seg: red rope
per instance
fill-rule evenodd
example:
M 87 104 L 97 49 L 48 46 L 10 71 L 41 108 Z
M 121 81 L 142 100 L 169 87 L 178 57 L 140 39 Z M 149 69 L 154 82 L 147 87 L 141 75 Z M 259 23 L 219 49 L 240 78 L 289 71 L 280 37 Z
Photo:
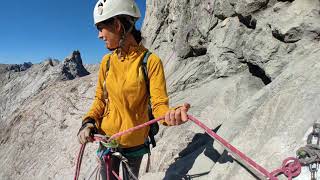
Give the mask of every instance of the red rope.
M 296 158 L 290 157 L 284 160 L 282 167 L 276 170 L 271 173 L 240 151 L 233 146 L 225 140 L 219 136 L 206 126 L 197 119 L 190 115 L 188 115 L 188 118 L 200 127 L 205 130 L 207 134 L 208 134 L 226 148 L 230 152 L 231 152 L 233 156 L 237 156 L 235 158 L 241 162 L 245 163 L 246 167 L 263 175 L 265 179 L 266 178 L 272 180 L 279 180 L 276 176 L 282 173 L 286 175 L 288 178 L 288 180 L 291 180 L 293 176 L 294 177 L 298 176 L 301 172 L 301 164 L 300 164 L 298 159 Z M 293 161 L 294 162 L 289 162 L 289 161 Z M 251 168 L 247 167 L 250 166 Z
M 118 176 L 113 170 L 112 173 L 118 180 L 123 180 L 119 177 L 121 176 Z
M 119 137 L 123 135 L 134 131 L 150 125 L 164 119 L 164 116 L 157 118 L 149 121 L 145 123 L 139 125 L 135 127 L 127 129 L 127 130 L 117 133 L 111 136 L 108 140 L 109 143 L 110 141 Z
M 284 175 L 288 177 L 289 180 L 290 180 L 294 177 L 298 176 L 301 172 L 301 165 L 298 159 L 296 158 L 289 157 L 285 159 L 282 164 L 282 167 L 271 172 L 272 175 L 274 176 L 278 176 L 278 175 L 283 173 Z
M 278 178 L 273 177 L 268 171 L 259 165 L 243 153 L 230 144 L 225 140 L 219 136 L 206 126 L 198 120 L 195 118 L 189 115 L 188 114 L 188 118 L 200 127 L 206 131 L 206 133 L 216 140 L 226 148 L 230 153 L 231 151 L 233 156 L 234 155 L 238 156 L 243 160 L 249 165 L 266 177 L 267 177 L 271 180 L 275 180 Z
M 205 130 L 206 133 L 216 140 L 231 153 L 234 157 L 236 159 L 241 163 L 251 170 L 256 175 L 260 178 L 272 180 L 279 180 L 276 176 L 282 173 L 288 177 L 288 180 L 290 180 L 294 177 L 298 176 L 301 172 L 301 165 L 297 158 L 290 157 L 284 160 L 281 168 L 275 170 L 271 173 L 233 146 L 224 139 L 218 135 L 194 117 L 188 114 L 188 118 L 193 122 L 200 127 Z M 150 125 L 164 119 L 164 116 L 151 120 L 145 123 L 129 129 L 125 131 L 117 133 L 111 136 L 107 141 L 110 141 L 119 137 L 125 134 L 132 132 L 136 130 Z M 82 156 L 80 159 L 78 155 L 77 169 L 76 170 L 75 180 L 77 180 L 76 176 L 79 176 L 80 167 L 81 163 Z M 82 144 L 79 155 L 82 153 L 83 155 L 84 146 Z M 95 140 L 99 138 L 95 136 Z M 100 138 L 101 141 L 101 137 Z
M 110 157 L 108 154 L 105 158 L 104 156 L 103 159 L 105 163 L 105 169 L 107 177 L 107 180 L 110 180 L 110 175 L 109 171 L 110 165 Z
M 77 157 L 77 162 L 75 174 L 74 180 L 78 180 L 80 172 L 82 159 L 84 151 L 86 144 L 82 144 L 80 148 L 80 150 Z

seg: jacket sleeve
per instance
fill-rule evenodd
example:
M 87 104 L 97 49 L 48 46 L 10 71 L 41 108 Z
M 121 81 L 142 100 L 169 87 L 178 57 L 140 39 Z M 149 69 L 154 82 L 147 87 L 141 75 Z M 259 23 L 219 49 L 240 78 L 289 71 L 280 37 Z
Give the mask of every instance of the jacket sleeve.
M 104 56 L 101 62 L 98 75 L 98 80 L 96 86 L 96 92 L 95 97 L 90 109 L 85 116 L 84 115 L 83 121 L 85 121 L 90 118 L 95 120 L 97 128 L 98 127 L 100 127 L 101 122 L 106 106 L 106 102 L 104 94 L 104 86 L 106 75 L 106 64 L 109 59 L 110 59 L 110 55 L 109 54 Z
M 165 114 L 169 109 L 169 99 L 167 93 L 166 86 L 166 82 L 165 78 L 163 65 L 159 57 L 158 58 L 155 54 L 151 54 L 148 60 L 147 68 L 148 70 L 148 75 L 150 86 L 150 92 L 152 108 L 153 114 L 155 118 L 162 116 L 166 115 Z M 159 122 L 164 125 L 169 125 L 163 120 Z

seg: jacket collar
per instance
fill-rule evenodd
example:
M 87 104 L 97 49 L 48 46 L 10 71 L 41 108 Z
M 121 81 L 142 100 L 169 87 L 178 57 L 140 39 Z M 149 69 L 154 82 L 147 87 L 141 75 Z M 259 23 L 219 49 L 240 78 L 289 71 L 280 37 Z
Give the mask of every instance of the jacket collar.
M 133 60 L 137 58 L 143 53 L 147 50 L 146 49 L 142 44 L 140 44 L 136 46 L 131 46 L 130 45 L 129 50 L 126 55 L 121 56 L 119 60 L 123 61 L 126 60 Z M 119 50 L 115 50 L 114 53 L 118 58 L 119 56 L 119 52 L 120 54 Z

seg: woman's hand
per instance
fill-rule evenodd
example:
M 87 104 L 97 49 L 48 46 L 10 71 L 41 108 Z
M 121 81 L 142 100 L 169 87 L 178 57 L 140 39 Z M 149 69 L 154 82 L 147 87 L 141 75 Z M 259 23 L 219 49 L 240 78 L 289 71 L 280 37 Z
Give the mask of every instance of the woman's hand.
M 95 125 L 92 123 L 85 123 L 80 129 L 77 136 L 78 136 L 78 140 L 80 144 L 84 144 L 88 142 L 93 142 L 93 140 L 91 136 L 91 132 L 94 131 Z
M 188 121 L 187 113 L 190 107 L 190 104 L 188 103 L 184 103 L 183 106 L 180 107 L 175 110 L 170 110 L 166 113 L 165 117 L 165 121 L 170 125 L 179 125 L 184 123 Z

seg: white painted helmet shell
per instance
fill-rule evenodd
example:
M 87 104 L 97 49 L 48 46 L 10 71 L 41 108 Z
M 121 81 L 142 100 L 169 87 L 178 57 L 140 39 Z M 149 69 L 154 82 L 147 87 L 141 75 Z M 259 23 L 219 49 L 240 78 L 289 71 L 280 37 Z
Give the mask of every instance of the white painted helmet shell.
M 94 23 L 96 24 L 116 16 L 119 15 L 128 15 L 136 18 L 137 19 L 141 17 L 140 11 L 135 1 L 133 0 L 100 0 L 96 3 L 93 14 L 94 16 Z

